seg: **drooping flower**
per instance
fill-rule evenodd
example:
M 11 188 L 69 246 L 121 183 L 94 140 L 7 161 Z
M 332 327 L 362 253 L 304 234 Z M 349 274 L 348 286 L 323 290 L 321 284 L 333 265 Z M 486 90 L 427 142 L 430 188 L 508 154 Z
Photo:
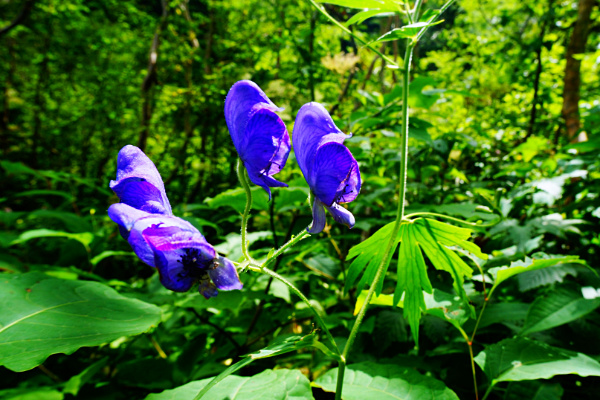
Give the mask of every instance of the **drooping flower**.
M 255 184 L 265 189 L 271 198 L 270 187 L 287 187 L 288 185 L 273 178 L 285 165 L 290 151 L 290 139 L 285 125 L 281 119 L 275 112 L 284 110 L 277 107 L 255 83 L 247 80 L 243 80 L 235 83 L 230 90 L 225 101 L 225 118 L 234 145 L 248 173 L 250 180 Z
M 195 283 L 199 282 L 199 291 L 207 298 L 217 296 L 217 290 L 233 290 L 242 288 L 236 269 L 231 261 L 219 255 L 198 230 L 188 222 L 173 215 L 160 175 L 151 160 L 137 147 L 128 144 L 119 153 L 117 167 L 117 179 L 110 182 L 110 186 L 122 202 L 111 205 L 108 210 L 109 217 L 118 224 L 121 235 L 127 240 L 135 253 L 143 262 L 158 269 L 161 282 L 168 289 L 180 292 L 189 290 Z
M 355 217 L 346 209 L 339 205 L 353 201 L 360 191 L 361 179 L 358 164 L 348 149 L 343 143 L 345 139 L 351 136 L 342 133 L 335 125 L 328 112 L 319 103 L 311 102 L 303 106 L 297 114 L 292 136 L 296 159 L 314 197 L 313 208 L 313 222 L 308 233 L 319 233 L 324 229 L 326 221 L 325 208 L 331 213 L 335 220 L 352 228 L 355 223 Z

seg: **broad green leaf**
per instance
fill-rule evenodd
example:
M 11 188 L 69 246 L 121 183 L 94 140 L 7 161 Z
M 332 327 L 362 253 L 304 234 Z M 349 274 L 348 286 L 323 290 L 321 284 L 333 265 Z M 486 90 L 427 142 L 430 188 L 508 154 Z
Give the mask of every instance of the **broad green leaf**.
M 521 321 L 525 319 L 528 313 L 529 305 L 524 303 L 498 303 L 494 304 L 488 305 L 483 314 L 479 323 L 479 329 L 496 323 L 502 323 L 506 325 L 513 326 L 514 321 Z
M 546 296 L 538 298 L 531 304 L 523 329 L 520 334 L 525 335 L 541 331 L 565 324 L 575 320 L 589 313 L 600 306 L 600 298 L 588 300 L 583 297 L 581 290 L 576 290 L 564 288 L 560 288 L 547 294 Z
M 487 297 L 491 297 L 495 289 L 503 282 L 511 277 L 522 273 L 541 269 L 564 263 L 573 263 L 586 264 L 584 260 L 580 260 L 578 256 L 559 256 L 547 255 L 542 253 L 534 254 L 533 258 L 527 257 L 522 261 L 521 260 L 511 263 L 510 267 L 501 267 L 491 268 L 488 272 L 495 278 L 494 283 Z M 544 258 L 536 258 L 536 255 L 537 255 Z
M 221 207 L 227 206 L 231 207 L 239 213 L 243 213 L 246 203 L 246 194 L 243 188 L 237 188 L 222 192 L 213 198 L 208 198 L 204 201 L 212 208 L 215 209 Z M 262 187 L 252 187 L 253 207 L 254 210 L 268 210 L 268 196 Z
M 289 400 L 314 400 L 308 379 L 297 370 L 279 369 L 277 370 L 266 370 L 251 377 L 229 376 L 220 384 L 210 389 L 202 398 L 206 400 Z M 200 381 L 195 381 L 171 390 L 167 390 L 157 394 L 150 394 L 144 399 L 149 400 L 194 400 L 196 396 L 212 379 L 208 378 Z
M 434 288 L 431 294 L 424 292 L 423 295 L 426 307 L 423 311 L 427 314 L 432 315 L 447 321 L 456 327 L 460 328 L 469 318 L 472 313 L 472 308 L 469 303 L 459 296 L 450 294 Z M 381 294 L 372 298 L 369 304 L 394 307 L 394 295 L 390 294 Z M 354 309 L 354 315 L 357 315 L 365 300 L 368 291 L 363 290 L 358 297 Z M 403 308 L 403 301 L 401 299 L 395 306 Z
M 71 239 L 79 241 L 88 251 L 90 245 L 94 238 L 93 234 L 89 232 L 77 233 L 71 233 L 46 229 L 38 229 L 24 232 L 16 239 L 11 242 L 11 245 L 20 244 L 24 243 L 30 240 L 38 238 L 53 237 L 62 237 Z
M 388 400 L 420 400 L 425 399 L 448 400 L 458 400 L 457 395 L 440 381 L 428 376 L 423 375 L 412 368 L 404 367 L 393 364 L 380 364 L 372 362 L 363 362 L 361 363 L 348 365 L 345 372 L 343 394 L 344 400 L 363 400 L 367 399 Z M 313 385 L 329 392 L 335 392 L 336 388 L 338 367 L 330 370 L 315 381 Z
M 423 22 L 418 22 L 398 28 L 391 30 L 380 37 L 374 42 L 383 42 L 396 40 L 400 39 L 415 38 L 420 31 L 424 28 L 436 25 L 443 22 L 443 20 L 440 20 L 433 23 Z
M 513 339 L 506 339 L 487 348 L 476 356 L 475 360 L 491 381 L 492 386 L 499 382 L 508 381 L 514 381 L 548 379 L 556 375 L 574 374 L 582 376 L 600 376 L 600 363 L 593 359 L 583 354 L 562 349 L 521 337 Z
M 0 364 L 14 371 L 20 372 L 28 370 L 42 363 L 49 355 L 59 353 L 71 354 L 80 347 L 100 345 L 124 336 L 141 334 L 160 322 L 161 312 L 158 307 L 135 299 L 124 297 L 108 286 L 95 282 L 56 279 L 40 273 L 33 272 L 11 276 L 0 280 L 0 302 L 2 309 L 0 316 Z
M 253 353 L 249 354 L 236 363 L 232 365 L 215 377 L 210 379 L 207 385 L 203 385 L 202 389 L 198 394 L 197 398 L 201 398 L 205 395 L 212 392 L 212 388 L 216 386 L 222 381 L 228 379 L 233 373 L 254 361 L 254 360 L 267 358 L 287 353 L 308 347 L 315 347 L 334 358 L 340 358 L 334 354 L 323 344 L 317 340 L 315 334 L 311 334 L 304 336 L 295 335 L 276 338 L 269 346 Z
M 38 387 L 37 388 L 17 389 L 0 390 L 0 398 L 3 400 L 61 400 L 64 398 L 64 394 L 54 389 L 48 387 L 44 388 Z
M 579 274 L 581 267 L 579 264 L 565 264 L 557 265 L 521 274 L 517 276 L 519 291 L 524 292 L 542 286 L 563 282 L 564 278 L 568 275 L 575 277 Z
M 110 357 L 105 357 L 95 362 L 89 366 L 83 371 L 79 374 L 70 378 L 65 384 L 63 391 L 64 393 L 68 393 L 76 396 L 81 388 L 98 372 L 108 363 Z

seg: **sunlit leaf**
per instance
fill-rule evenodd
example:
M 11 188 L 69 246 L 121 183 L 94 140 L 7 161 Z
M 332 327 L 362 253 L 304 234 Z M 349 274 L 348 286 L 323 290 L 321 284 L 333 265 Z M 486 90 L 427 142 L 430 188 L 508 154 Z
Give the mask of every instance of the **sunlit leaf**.
M 472 269 L 449 247 L 456 246 L 482 259 L 487 258 L 474 243 L 466 241 L 470 238 L 471 230 L 457 227 L 434 220 L 420 218 L 413 221 L 402 223 L 397 239 L 394 243 L 394 247 L 401 241 L 398 259 L 398 279 L 393 301 L 396 305 L 403 297 L 404 315 L 409 321 L 415 342 L 418 342 L 418 330 L 421 311 L 427 309 L 423 293 L 432 293 L 432 287 L 427 274 L 425 255 L 435 268 L 449 272 L 454 282 L 454 289 L 465 299 L 463 285 L 464 278 L 472 275 Z M 382 228 L 368 239 L 350 250 L 348 259 L 356 258 L 349 267 L 346 290 L 353 284 L 360 273 L 365 270 L 363 276 L 358 285 L 359 291 L 373 281 L 377 269 L 383 260 L 383 253 L 393 229 L 393 224 L 388 224 Z M 380 294 L 383 284 L 383 278 L 376 290 L 376 294 Z
M 561 349 L 525 338 L 517 338 L 513 339 L 506 339 L 488 347 L 476 356 L 475 360 L 491 381 L 492 386 L 499 382 L 544 379 L 548 379 L 556 375 L 573 374 L 584 376 L 600 376 L 600 363 L 584 354 Z
M 0 364 L 14 371 L 25 371 L 42 363 L 49 355 L 59 353 L 70 354 L 79 348 L 85 346 L 95 346 L 112 341 L 120 337 L 142 333 L 159 323 L 162 311 L 156 306 L 123 296 L 108 286 L 95 282 L 57 279 L 40 273 L 31 273 L 14 275 L 0 280 L 0 302 L 3 306 L 0 315 Z
M 510 267 L 499 267 L 491 268 L 488 272 L 495 278 L 494 283 L 488 295 L 489 298 L 496 288 L 504 281 L 516 275 L 526 272 L 537 270 L 564 263 L 577 263 L 585 265 L 585 261 L 580 260 L 578 256 L 557 256 L 540 253 L 538 254 L 534 254 L 533 258 L 526 257 L 523 261 L 519 260 L 511 263 Z M 537 255 L 542 258 L 536 258 Z
M 400 39 L 415 38 L 420 31 L 424 28 L 436 25 L 443 22 L 443 20 L 440 20 L 433 23 L 423 22 L 418 22 L 394 29 L 386 33 L 377 39 L 376 42 L 383 42 L 396 40 Z
M 352 16 L 345 24 L 347 26 L 354 24 L 359 24 L 370 18 L 377 16 L 382 17 L 392 16 L 395 14 L 379 9 L 371 9 L 369 10 L 361 11 Z
M 363 400 L 367 399 L 388 400 L 420 400 L 425 399 L 448 400 L 458 400 L 457 395 L 440 381 L 428 376 L 423 375 L 412 368 L 404 367 L 393 364 L 382 364 L 370 362 L 347 365 L 344 378 L 343 398 L 347 400 Z M 315 381 L 313 385 L 319 387 L 328 392 L 335 392 L 336 388 L 338 368 L 330 370 Z
M 472 314 L 472 306 L 459 296 L 450 294 L 434 288 L 432 294 L 423 292 L 426 309 L 421 311 L 445 320 L 458 328 L 467 321 Z M 390 294 L 381 294 L 372 298 L 369 304 L 394 307 L 392 306 L 403 307 L 404 303 L 401 299 L 396 305 L 394 302 L 394 295 Z M 354 309 L 355 316 L 362 307 L 366 299 L 367 291 L 363 290 L 358 297 Z
M 215 399 L 242 400 L 314 400 L 308 379 L 297 370 L 278 369 L 276 370 L 267 370 L 251 377 L 228 376 L 222 383 L 212 388 L 201 398 L 207 400 Z M 167 390 L 157 394 L 149 394 L 145 400 L 194 400 L 196 396 L 212 379 L 208 378 L 200 381 L 195 381 L 171 390 Z

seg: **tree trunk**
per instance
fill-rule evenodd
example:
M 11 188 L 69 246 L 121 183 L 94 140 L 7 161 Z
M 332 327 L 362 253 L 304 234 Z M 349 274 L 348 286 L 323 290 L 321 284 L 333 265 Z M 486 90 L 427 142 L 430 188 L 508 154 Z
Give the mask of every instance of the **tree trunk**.
M 580 128 L 579 108 L 581 78 L 580 71 L 581 61 L 573 56 L 584 53 L 589 31 L 591 13 L 595 0 L 579 0 L 578 5 L 578 15 L 567 48 L 562 111 L 561 113 L 565 123 L 567 138 L 571 141 L 583 141 L 587 140 L 585 134 L 577 136 Z

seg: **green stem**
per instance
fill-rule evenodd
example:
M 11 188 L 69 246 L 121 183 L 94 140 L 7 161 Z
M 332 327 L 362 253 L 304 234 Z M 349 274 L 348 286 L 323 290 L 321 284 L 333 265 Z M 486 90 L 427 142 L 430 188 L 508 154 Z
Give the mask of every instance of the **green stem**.
M 427 22 L 431 24 L 432 23 L 436 22 L 445 11 L 453 4 L 455 0 L 448 0 L 440 9 L 440 11 L 438 15 L 436 15 L 429 20 Z M 423 35 L 427 30 L 428 26 L 421 29 L 421 30 L 417 35 L 415 39 L 416 43 Z M 416 5 L 414 9 L 417 9 Z M 419 3 L 419 7 L 420 9 L 420 5 Z
M 399 200 L 396 219 L 391 235 L 387 243 L 381 262 L 378 267 L 374 278 L 371 284 L 365 300 L 358 314 L 343 352 L 342 356 L 345 361 L 357 335 L 360 326 L 366 313 L 370 301 L 373 296 L 386 268 L 390 261 L 397 244 L 397 238 L 404 214 L 407 174 L 408 136 L 409 131 L 408 126 L 409 119 L 408 106 L 409 84 L 409 73 L 413 50 L 415 45 L 411 40 L 407 40 L 404 62 L 404 67 L 402 97 L 402 113 L 403 121 L 401 141 L 401 157 L 399 178 L 400 182 L 399 196 Z M 336 400 L 341 400 L 343 385 L 339 383 L 343 381 L 344 370 L 341 367 L 338 372 L 338 389 L 336 393 Z
M 494 387 L 495 383 L 495 382 L 492 381 L 492 383 L 488 388 L 483 397 L 481 400 L 485 400 L 492 391 Z
M 323 6 L 319 4 L 314 0 L 309 0 L 314 7 L 329 20 L 341 29 L 346 33 L 352 36 L 356 40 L 360 42 L 368 48 L 377 54 L 381 57 L 387 62 L 397 68 L 400 66 L 392 59 L 382 53 L 378 50 L 370 43 L 363 39 L 359 37 L 338 21 L 334 18 L 325 10 Z
M 291 290 L 307 305 L 314 315 L 318 323 L 325 333 L 332 346 L 335 353 L 340 354 L 339 350 L 335 341 L 322 318 L 308 299 L 303 293 L 284 277 L 266 267 L 262 267 L 260 271 L 280 281 L 286 285 Z
M 419 212 L 413 213 L 405 216 L 404 219 L 410 219 L 421 216 L 428 216 L 450 220 L 457 223 L 469 226 L 476 227 L 480 227 L 484 228 L 493 226 L 499 223 L 501 219 L 496 220 L 488 223 L 482 223 L 482 224 L 465 221 L 457 218 L 441 214 L 428 212 Z
M 293 246 L 302 240 L 310 236 L 306 229 L 305 229 L 295 236 L 292 236 L 292 238 L 273 253 L 262 265 L 263 268 L 267 266 L 274 261 L 289 248 Z
M 246 203 L 244 211 L 242 215 L 241 232 L 242 249 L 242 253 L 246 260 L 252 260 L 248 253 L 247 232 L 247 227 L 249 216 L 250 211 L 252 206 L 252 194 L 250 186 L 248 182 L 247 173 L 242 161 L 238 158 L 237 171 L 238 178 L 246 194 Z

